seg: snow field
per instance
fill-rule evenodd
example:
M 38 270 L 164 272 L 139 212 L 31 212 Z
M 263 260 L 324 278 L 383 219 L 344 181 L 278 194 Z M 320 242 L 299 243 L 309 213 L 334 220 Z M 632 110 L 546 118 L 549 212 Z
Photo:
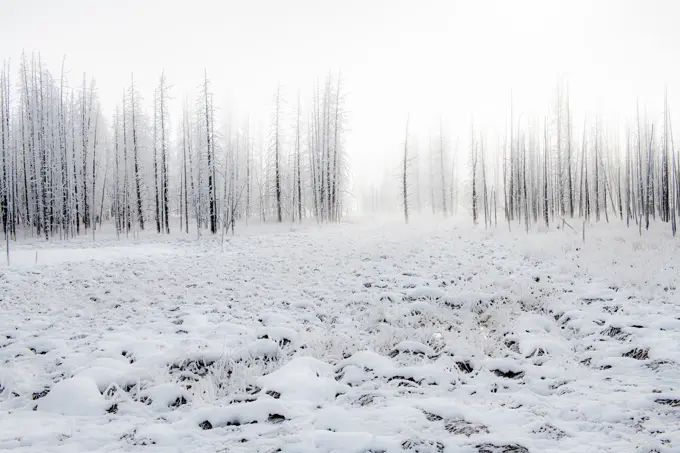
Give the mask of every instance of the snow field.
M 136 244 L 103 236 L 94 248 L 86 241 L 39 246 L 38 265 L 33 259 L 37 246 L 29 241 L 18 246 L 16 263 L 0 271 L 0 450 L 54 452 L 101 451 L 370 452 L 478 452 L 482 453 L 565 452 L 674 452 L 680 450 L 680 329 L 678 243 L 659 231 L 640 238 L 633 229 L 592 228 L 585 244 L 571 231 L 537 233 L 473 230 L 454 224 L 432 222 L 427 225 L 362 224 L 278 229 L 231 238 L 222 253 L 218 239 L 142 238 Z

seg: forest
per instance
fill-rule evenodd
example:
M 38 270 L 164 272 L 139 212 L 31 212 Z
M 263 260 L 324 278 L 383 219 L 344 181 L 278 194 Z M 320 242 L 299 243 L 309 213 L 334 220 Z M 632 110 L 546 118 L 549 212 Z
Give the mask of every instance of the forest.
M 474 120 L 469 121 L 467 138 L 459 129 L 453 132 L 440 122 L 427 137 L 415 137 L 419 144 L 426 140 L 427 147 L 410 144 L 409 121 L 407 117 L 399 170 L 399 185 L 392 182 L 380 185 L 367 195 L 367 204 L 378 211 L 399 197 L 405 221 L 415 212 L 421 214 L 426 210 L 446 216 L 461 213 L 471 218 L 473 225 L 498 226 L 499 220 L 512 228 L 513 222 L 529 231 L 534 226 L 563 227 L 576 218 L 585 223 L 619 220 L 642 231 L 649 229 L 651 220 L 667 223 L 674 236 L 677 231 L 677 207 L 680 202 L 680 174 L 674 144 L 669 106 L 665 95 L 663 110 L 656 120 L 637 104 L 632 122 L 622 127 L 599 117 L 584 117 L 578 131 L 570 106 L 568 83 L 561 80 L 556 84 L 551 111 L 541 118 L 532 117 L 523 122 L 513 107 L 512 93 L 509 97 L 507 129 L 491 137 L 475 128 Z
M 132 72 L 127 87 L 121 87 L 118 106 L 102 106 L 96 81 L 83 74 L 81 83 L 67 80 L 64 66 L 54 74 L 36 53 L 23 55 L 17 66 L 5 60 L 0 77 L 1 147 L 0 213 L 7 242 L 33 234 L 47 240 L 94 233 L 104 225 L 113 225 L 118 235 L 134 235 L 142 230 L 168 234 L 172 228 L 199 235 L 235 230 L 237 222 L 300 222 L 306 219 L 332 223 L 356 214 L 402 211 L 406 223 L 417 214 L 466 215 L 474 225 L 520 227 L 529 231 L 535 226 L 578 228 L 572 218 L 586 223 L 622 221 L 642 233 L 654 221 L 664 222 L 676 235 L 680 184 L 680 173 L 667 100 L 661 116 L 650 115 L 638 104 L 632 121 L 622 127 L 597 116 L 574 118 L 571 107 L 568 82 L 557 81 L 550 110 L 542 117 L 523 118 L 515 110 L 510 92 L 505 130 L 490 136 L 472 120 L 466 125 L 435 123 L 426 137 L 410 132 L 407 117 L 402 148 L 393 150 L 394 159 L 385 164 L 384 175 L 357 185 L 344 142 L 351 117 L 341 71 L 330 71 L 304 92 L 287 99 L 280 85 L 272 89 L 269 121 L 252 124 L 248 117 L 224 119 L 216 106 L 210 76 L 205 70 L 197 92 L 181 94 L 181 111 L 171 111 L 170 100 L 178 96 L 162 72 L 152 93 L 140 93 Z
M 309 216 L 324 221 L 337 221 L 343 213 L 342 195 L 346 192 L 347 164 L 343 147 L 344 119 L 344 96 L 341 76 L 330 72 L 311 89 L 311 102 L 303 108 L 298 95 L 290 125 L 284 117 L 284 101 L 278 87 L 272 98 L 271 124 L 258 137 L 246 119 L 241 123 L 230 124 L 226 131 L 216 125 L 216 110 L 208 74 L 204 74 L 200 92 L 184 100 L 182 111 L 171 116 L 168 106 L 171 89 L 164 74 L 159 75 L 157 86 L 147 102 L 135 85 L 134 74 L 123 90 L 113 115 L 107 116 L 98 98 L 96 82 L 83 75 L 82 84 L 73 88 L 64 75 L 64 67 L 56 77 L 35 54 L 30 57 L 24 55 L 16 75 L 7 63 L 3 65 L 1 89 L 2 121 L 2 183 L 0 211 L 5 235 L 12 239 L 28 234 L 61 239 L 94 232 L 105 223 L 113 224 L 118 234 L 130 235 L 145 229 L 168 234 L 172 225 L 185 232 L 206 230 L 213 234 L 223 229 L 234 229 L 237 220 L 297 221 Z

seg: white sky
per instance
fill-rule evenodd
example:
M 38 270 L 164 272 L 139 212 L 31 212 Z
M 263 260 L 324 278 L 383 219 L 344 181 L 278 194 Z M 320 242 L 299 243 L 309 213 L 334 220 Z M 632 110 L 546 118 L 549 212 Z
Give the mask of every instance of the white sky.
M 39 51 L 56 75 L 65 54 L 72 86 L 80 83 L 83 71 L 96 78 L 105 109 L 111 112 L 133 71 L 147 102 L 162 68 L 173 86 L 176 99 L 196 91 L 206 67 L 223 110 L 260 112 L 269 105 L 278 79 L 294 94 L 296 87 L 310 89 L 313 79 L 339 67 L 345 76 L 351 122 L 348 143 L 356 174 L 369 174 L 402 142 L 406 112 L 410 110 L 415 130 L 438 124 L 438 115 L 444 113 L 450 134 L 466 136 L 471 113 L 477 122 L 490 128 L 502 126 L 509 112 L 509 92 L 512 87 L 517 111 L 547 113 L 558 75 L 564 75 L 569 82 L 575 111 L 599 112 L 606 116 L 634 113 L 635 98 L 658 103 L 667 82 L 672 102 L 680 79 L 680 35 L 676 30 L 680 7 L 678 0 L 517 0 L 362 0 L 329 1 L 325 0 L 188 0 L 0 0 L 0 58 L 12 58 L 15 69 L 22 50 Z

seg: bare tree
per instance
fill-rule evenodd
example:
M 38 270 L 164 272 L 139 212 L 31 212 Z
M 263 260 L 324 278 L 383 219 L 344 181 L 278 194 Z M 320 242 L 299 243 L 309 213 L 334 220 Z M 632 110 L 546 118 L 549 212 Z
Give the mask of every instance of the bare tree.
M 207 154 L 208 188 L 210 224 L 210 230 L 212 234 L 216 234 L 217 230 L 217 208 L 215 172 L 214 131 L 212 123 L 213 112 L 213 107 L 210 101 L 211 96 L 209 90 L 209 83 L 206 70 L 204 73 L 204 90 L 203 94 L 204 98 L 205 118 L 206 150 Z
M 166 102 L 167 100 L 167 88 L 165 75 L 163 71 L 160 77 L 158 90 L 159 94 L 159 104 L 161 140 L 160 144 L 161 150 L 161 162 L 162 166 L 161 177 L 161 181 L 163 201 L 163 207 L 161 213 L 166 234 L 170 234 L 169 217 L 169 200 L 168 168 L 166 132 L 167 124 L 166 116 L 167 112 Z M 214 168 L 213 170 L 213 178 L 214 176 Z
M 478 209 L 477 188 L 476 184 L 477 174 L 477 154 L 474 127 L 473 123 L 471 121 L 471 132 L 470 157 L 472 173 L 472 210 L 473 222 L 475 226 L 478 222 Z
M 409 215 L 408 184 L 407 178 L 408 172 L 408 146 L 409 124 L 410 115 L 408 115 L 406 122 L 406 128 L 404 145 L 403 162 L 402 180 L 403 192 L 403 208 L 405 220 L 405 224 L 409 222 Z
M 153 132 L 153 156 L 154 176 L 155 198 L 155 216 L 157 233 L 161 233 L 162 229 L 162 219 L 160 201 L 159 181 L 158 158 L 158 135 L 157 131 L 158 122 L 157 107 L 158 101 L 157 90 L 154 94 Z
M 134 82 L 134 75 L 131 75 L 131 86 L 130 90 L 131 98 L 131 121 L 133 149 L 133 159 L 136 197 L 137 205 L 137 217 L 139 224 L 140 230 L 144 230 L 144 215 L 142 205 L 141 182 L 139 159 L 137 123 L 136 117 L 137 105 L 136 92 Z M 155 141 L 154 144 L 154 165 L 156 164 L 155 153 Z
M 276 214 L 278 223 L 282 222 L 282 212 L 281 189 L 281 138 L 280 134 L 281 128 L 281 87 L 279 83 L 275 96 L 274 129 L 273 133 L 274 137 L 273 141 L 274 153 L 275 179 Z
M 444 141 L 443 126 L 441 116 L 440 118 L 440 170 L 441 180 L 442 202 L 442 211 L 445 217 L 447 214 L 446 192 L 445 175 L 445 167 L 444 163 L 445 159 L 445 152 Z
M 297 109 L 296 111 L 297 115 L 296 124 L 295 147 L 295 192 L 297 195 L 297 209 L 299 222 L 302 222 L 303 216 L 302 187 L 301 160 L 301 111 L 300 94 L 298 90 Z

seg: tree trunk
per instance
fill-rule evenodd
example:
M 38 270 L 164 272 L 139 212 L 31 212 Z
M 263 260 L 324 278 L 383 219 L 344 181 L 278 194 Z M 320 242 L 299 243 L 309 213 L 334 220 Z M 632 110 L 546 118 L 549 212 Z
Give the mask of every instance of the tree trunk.
M 210 230 L 212 234 L 216 234 L 217 230 L 217 220 L 216 199 L 215 188 L 216 182 L 214 179 L 214 146 L 211 127 L 211 116 L 210 112 L 212 108 L 209 101 L 207 70 L 204 75 L 204 87 L 205 109 L 206 135 L 207 144 L 208 174 L 209 210 L 210 219 Z
M 165 128 L 165 79 L 164 72 L 161 76 L 159 89 L 160 91 L 160 115 L 161 137 L 162 176 L 163 202 L 163 216 L 166 234 L 170 234 L 169 219 L 169 207 L 168 184 L 168 175 L 167 152 Z
M 280 224 L 282 222 L 281 187 L 281 176 L 280 159 L 281 159 L 280 140 L 280 84 L 277 88 L 276 99 L 275 128 L 275 188 L 277 220 Z
M 408 145 L 409 123 L 409 116 L 407 116 L 404 148 L 403 161 L 402 183 L 403 189 L 403 204 L 405 223 L 409 223 L 408 198 L 408 183 L 407 179 L 408 165 Z
M 442 211 L 445 217 L 447 214 L 446 192 L 445 175 L 445 168 L 444 164 L 445 158 L 445 151 L 444 144 L 443 129 L 442 120 L 440 117 L 440 167 L 442 198 Z

